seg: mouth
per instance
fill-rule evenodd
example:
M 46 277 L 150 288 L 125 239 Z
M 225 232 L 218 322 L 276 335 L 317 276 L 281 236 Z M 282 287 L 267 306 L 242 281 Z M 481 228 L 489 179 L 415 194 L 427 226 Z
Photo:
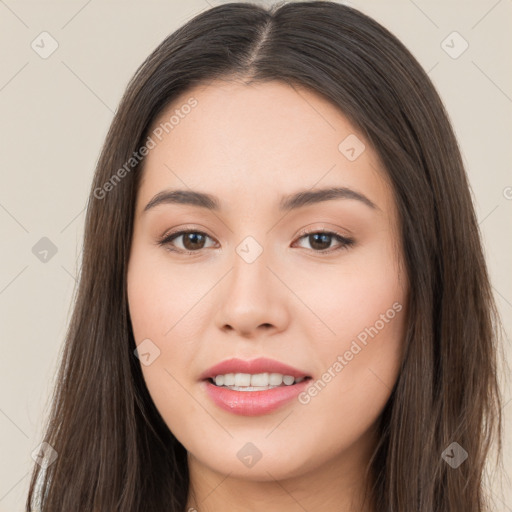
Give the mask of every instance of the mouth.
M 199 377 L 204 391 L 217 406 L 231 413 L 246 416 L 256 416 L 270 413 L 288 404 L 304 390 L 310 383 L 312 376 L 301 370 L 277 360 L 262 357 L 252 360 L 246 360 L 235 358 L 225 360 L 204 371 Z
M 202 380 L 203 390 L 216 406 L 230 413 L 243 416 L 257 416 L 269 414 L 293 402 L 309 385 L 313 377 L 309 376 L 294 377 L 287 375 L 272 373 L 250 374 L 232 373 L 230 374 L 220 374 L 215 377 L 208 377 Z

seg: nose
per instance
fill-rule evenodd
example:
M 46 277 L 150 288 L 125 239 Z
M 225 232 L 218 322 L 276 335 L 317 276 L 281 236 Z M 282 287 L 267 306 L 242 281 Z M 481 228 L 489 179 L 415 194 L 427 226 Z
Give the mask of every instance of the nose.
M 216 325 L 225 332 L 232 331 L 241 337 L 254 338 L 266 333 L 269 335 L 286 329 L 289 317 L 286 305 L 286 300 L 290 293 L 279 279 L 275 276 L 275 270 L 268 267 L 263 254 L 250 264 L 236 254 L 233 263 L 233 268 L 226 278 L 218 298 L 220 305 L 216 318 Z

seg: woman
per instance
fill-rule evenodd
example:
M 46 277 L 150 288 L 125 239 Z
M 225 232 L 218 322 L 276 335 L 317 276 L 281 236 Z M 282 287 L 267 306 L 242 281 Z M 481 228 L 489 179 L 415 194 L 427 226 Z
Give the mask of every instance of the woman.
M 288 3 L 267 9 L 249 4 L 225 4 L 198 15 L 166 39 L 139 68 L 120 103 L 99 159 L 88 205 L 80 285 L 45 440 L 58 457 L 43 472 L 35 466 L 26 510 L 38 503 L 41 511 L 155 511 L 280 510 L 474 512 L 489 510 L 489 492 L 481 479 L 492 440 L 501 448 L 500 394 L 496 378 L 498 322 L 466 175 L 448 117 L 429 78 L 406 48 L 383 27 L 359 11 L 330 1 Z

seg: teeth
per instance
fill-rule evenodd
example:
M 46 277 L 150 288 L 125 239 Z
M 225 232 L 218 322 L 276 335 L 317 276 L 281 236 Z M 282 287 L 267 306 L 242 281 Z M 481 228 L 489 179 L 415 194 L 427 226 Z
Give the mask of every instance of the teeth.
M 228 374 L 224 375 L 224 385 L 228 386 L 230 385 L 234 385 L 235 383 L 235 374 L 233 373 Z
M 250 382 L 251 386 L 267 386 L 272 383 L 270 383 L 269 377 L 268 373 L 263 373 L 259 374 L 254 374 L 250 376 Z M 277 384 L 271 384 L 274 385 L 279 385 Z
M 270 373 L 269 376 L 269 384 L 274 385 L 281 385 L 283 381 L 283 375 L 278 373 Z
M 283 383 L 286 385 L 290 385 L 294 383 L 295 379 L 293 376 L 291 376 L 285 375 L 287 376 L 283 376 Z
M 247 387 L 251 385 L 251 374 L 237 373 L 235 375 L 235 381 L 234 385 L 238 387 Z
M 217 386 L 224 386 L 232 388 L 245 388 L 248 390 L 254 388 L 270 389 L 273 387 L 284 385 L 290 385 L 301 382 L 305 378 L 303 377 L 295 379 L 293 376 L 276 373 L 262 373 L 258 374 L 234 373 L 222 375 L 217 375 L 214 380 Z

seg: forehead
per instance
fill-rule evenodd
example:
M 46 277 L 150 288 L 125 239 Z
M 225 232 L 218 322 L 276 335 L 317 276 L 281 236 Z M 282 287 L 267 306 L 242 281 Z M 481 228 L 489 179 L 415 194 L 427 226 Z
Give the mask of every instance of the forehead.
M 385 174 L 380 165 L 376 154 L 367 141 L 335 105 L 322 96 L 302 87 L 277 81 L 248 85 L 240 82 L 215 80 L 188 90 L 175 99 L 158 117 L 149 132 L 156 145 L 146 156 L 139 196 L 147 202 L 153 195 L 167 188 L 188 188 L 212 193 L 230 202 L 235 192 L 243 205 L 254 200 L 281 196 L 298 189 L 329 186 L 345 186 L 361 191 L 384 210 L 391 197 Z
M 302 87 L 277 81 L 248 85 L 239 82 L 218 80 L 190 89 L 176 98 L 154 122 L 153 128 L 166 128 L 165 123 L 172 119 L 172 127 L 167 126 L 167 133 L 162 134 L 170 147 L 177 147 L 184 143 L 189 147 L 193 145 L 212 156 L 223 154 L 222 162 L 227 163 L 226 158 L 240 163 L 250 159 L 268 160 L 292 159 L 295 154 L 311 153 L 323 137 L 322 150 L 331 145 L 331 154 L 338 152 L 337 143 L 348 134 L 355 134 L 356 130 L 339 110 L 331 102 L 319 95 Z M 196 104 L 193 108 L 186 107 L 192 98 Z

